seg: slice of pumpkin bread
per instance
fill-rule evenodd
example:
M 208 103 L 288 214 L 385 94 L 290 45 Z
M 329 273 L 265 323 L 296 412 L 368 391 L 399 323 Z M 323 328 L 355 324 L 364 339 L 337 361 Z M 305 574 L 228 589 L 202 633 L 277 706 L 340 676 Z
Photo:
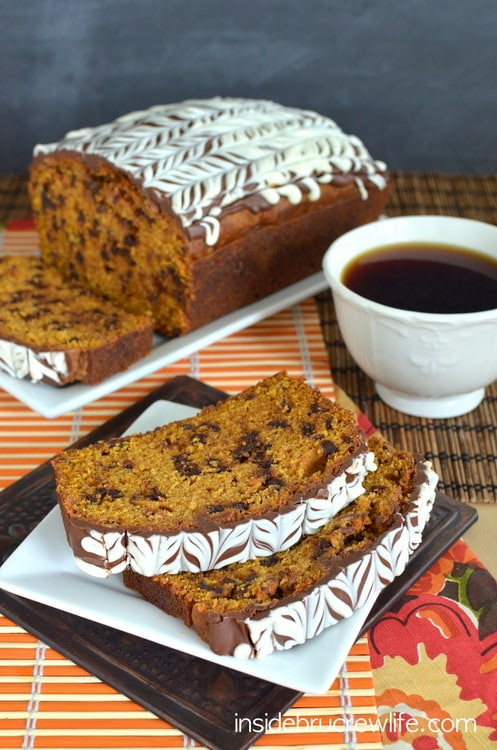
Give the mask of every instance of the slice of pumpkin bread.
M 87 384 L 95 384 L 127 368 L 151 350 L 153 330 L 149 316 L 127 312 L 113 303 L 63 279 L 57 270 L 48 266 L 35 256 L 2 256 L 0 260 L 0 369 L 14 377 L 59 386 L 78 381 Z
M 361 494 L 363 477 L 376 466 L 354 415 L 297 378 L 281 372 L 214 406 L 208 406 L 194 417 L 161 426 L 152 432 L 124 437 L 62 452 L 53 460 L 58 498 L 70 545 L 81 567 L 91 574 L 104 576 L 130 568 L 145 575 L 208 570 L 249 559 L 269 556 L 296 543 L 303 534 L 313 533 L 341 508 Z

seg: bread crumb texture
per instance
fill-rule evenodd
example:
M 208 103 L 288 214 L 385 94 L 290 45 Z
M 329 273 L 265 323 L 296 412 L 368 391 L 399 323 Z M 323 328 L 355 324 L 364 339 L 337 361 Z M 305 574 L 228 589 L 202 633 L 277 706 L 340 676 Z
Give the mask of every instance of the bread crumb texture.
M 147 332 L 151 343 L 151 321 L 147 315 L 130 313 L 120 308 L 108 300 L 63 279 L 56 269 L 49 266 L 37 257 L 21 256 L 0 256 L 0 338 L 28 347 L 36 351 L 63 351 L 85 349 L 112 345 L 121 338 L 133 333 Z

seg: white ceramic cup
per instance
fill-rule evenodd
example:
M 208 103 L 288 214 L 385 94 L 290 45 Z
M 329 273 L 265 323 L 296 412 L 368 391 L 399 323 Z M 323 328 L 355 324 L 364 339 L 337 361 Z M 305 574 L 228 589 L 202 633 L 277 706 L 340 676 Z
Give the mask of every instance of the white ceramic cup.
M 433 418 L 446 418 L 465 414 L 477 407 L 484 397 L 485 387 L 497 379 L 497 309 L 473 313 L 439 314 L 412 312 L 386 306 L 367 299 L 351 291 L 342 282 L 342 271 L 353 259 L 367 251 L 384 245 L 408 242 L 432 242 L 460 246 L 497 259 L 497 226 L 469 219 L 440 216 L 405 216 L 380 220 L 351 230 L 334 241 L 323 258 L 324 274 L 332 290 L 339 327 L 347 348 L 357 363 L 374 381 L 377 392 L 385 403 L 409 415 Z

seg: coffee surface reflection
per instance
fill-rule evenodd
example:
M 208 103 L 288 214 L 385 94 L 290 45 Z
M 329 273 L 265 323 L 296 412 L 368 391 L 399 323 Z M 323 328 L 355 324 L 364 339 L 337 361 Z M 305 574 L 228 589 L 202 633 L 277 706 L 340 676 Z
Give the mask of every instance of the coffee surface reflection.
M 466 248 L 442 243 L 403 242 L 374 248 L 357 257 L 344 268 L 342 274 L 342 283 L 352 291 L 370 300 L 390 307 L 418 312 L 449 314 L 478 312 L 497 308 L 497 260 Z

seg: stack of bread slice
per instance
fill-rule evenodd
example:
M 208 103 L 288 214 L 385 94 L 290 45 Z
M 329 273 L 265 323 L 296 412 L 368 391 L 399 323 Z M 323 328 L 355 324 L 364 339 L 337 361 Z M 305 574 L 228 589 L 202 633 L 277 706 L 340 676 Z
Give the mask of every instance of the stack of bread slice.
M 290 648 L 311 638 L 371 600 L 403 570 L 420 541 L 434 501 L 437 478 L 429 463 L 376 437 L 367 443 L 354 415 L 301 380 L 280 372 L 188 419 L 168 424 L 151 431 L 64 451 L 53 460 L 58 498 L 68 539 L 78 564 L 89 574 L 103 576 L 123 572 L 125 584 L 168 613 L 183 618 L 216 653 L 248 658 Z

